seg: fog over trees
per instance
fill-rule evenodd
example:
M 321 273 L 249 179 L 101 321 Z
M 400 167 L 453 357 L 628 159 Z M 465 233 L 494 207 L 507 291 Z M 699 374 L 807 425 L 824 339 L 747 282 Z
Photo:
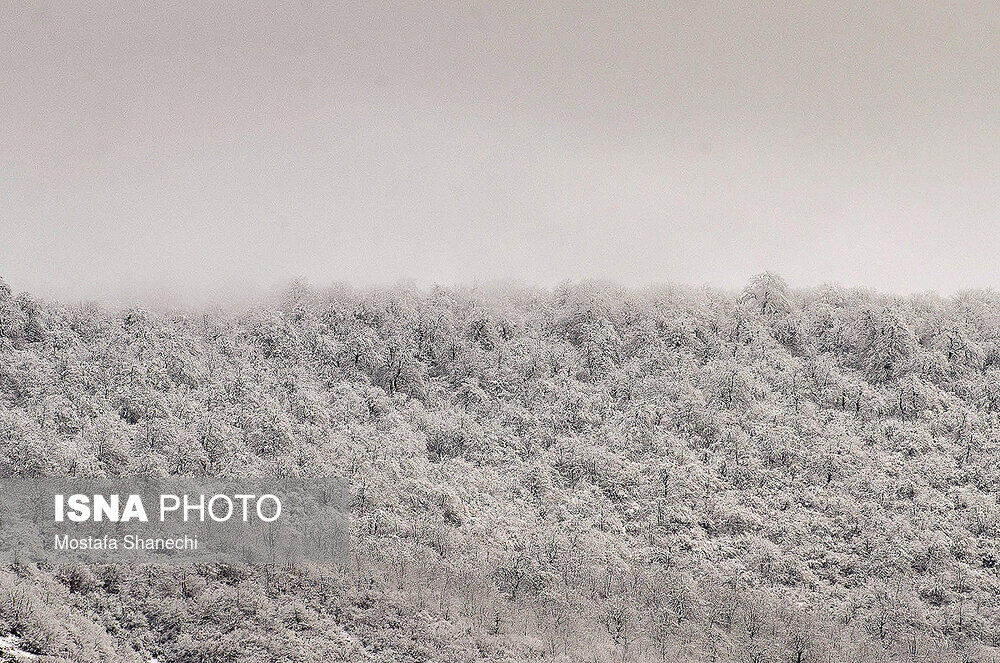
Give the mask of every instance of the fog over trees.
M 113 309 L 42 301 L 0 283 L 0 461 L 15 477 L 340 476 L 350 479 L 352 552 L 343 564 L 246 565 L 209 563 L 173 566 L 67 563 L 29 538 L 0 540 L 0 636 L 11 635 L 23 651 L 69 661 L 215 663 L 234 661 L 664 661 L 773 662 L 994 661 L 1000 658 L 1000 595 L 998 581 L 1000 406 L 1000 295 L 991 291 L 901 297 L 831 285 L 791 290 L 779 276 L 765 272 L 739 292 L 671 285 L 632 290 L 594 281 L 553 287 L 318 288 L 295 282 L 277 300 L 242 311 Z

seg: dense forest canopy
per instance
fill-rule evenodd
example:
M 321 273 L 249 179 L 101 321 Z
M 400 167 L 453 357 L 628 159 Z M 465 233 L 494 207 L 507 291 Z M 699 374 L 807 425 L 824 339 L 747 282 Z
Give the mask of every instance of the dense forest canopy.
M 599 282 L 568 283 L 555 288 L 313 288 L 296 282 L 276 301 L 240 312 L 120 310 L 39 301 L 0 282 L 0 454 L 9 474 L 24 477 L 95 476 L 342 476 L 351 480 L 353 550 L 349 564 L 275 567 L 200 564 L 180 569 L 63 563 L 37 542 L 6 534 L 0 584 L 0 634 L 13 634 L 25 651 L 76 661 L 464 661 L 993 661 L 1000 657 L 998 412 L 1000 408 L 1000 295 L 991 291 L 900 297 L 834 286 L 791 290 L 776 274 L 761 274 L 738 293 L 680 286 L 627 289 Z

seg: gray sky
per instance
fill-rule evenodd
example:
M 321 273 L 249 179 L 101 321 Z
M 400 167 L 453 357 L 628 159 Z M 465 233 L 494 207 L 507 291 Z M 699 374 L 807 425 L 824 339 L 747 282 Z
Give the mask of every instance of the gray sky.
M 101 3 L 0 3 L 0 272 L 15 289 L 64 298 L 129 296 L 164 291 L 190 296 L 270 286 L 296 276 L 317 282 L 469 282 L 508 277 L 547 285 L 568 278 L 600 277 L 635 285 L 668 280 L 736 287 L 764 268 L 781 272 L 793 286 L 830 281 L 902 291 L 1000 285 L 1000 15 L 990 3 L 731 3 L 419 3 L 231 2 Z

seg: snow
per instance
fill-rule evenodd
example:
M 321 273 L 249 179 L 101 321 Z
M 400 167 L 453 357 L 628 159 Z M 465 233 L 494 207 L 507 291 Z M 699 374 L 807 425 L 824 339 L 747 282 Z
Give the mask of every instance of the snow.
M 38 658 L 37 654 L 30 653 L 22 649 L 21 644 L 21 639 L 16 636 L 11 634 L 4 636 L 0 636 L 0 654 L 3 658 L 0 660 L 17 661 L 33 660 Z

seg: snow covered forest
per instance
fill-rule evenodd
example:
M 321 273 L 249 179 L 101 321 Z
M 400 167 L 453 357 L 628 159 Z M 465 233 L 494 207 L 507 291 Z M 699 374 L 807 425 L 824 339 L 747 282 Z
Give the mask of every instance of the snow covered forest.
M 1000 485 L 1000 294 L 988 291 L 902 297 L 832 286 L 790 290 L 775 274 L 761 274 L 739 292 L 680 286 L 629 289 L 592 281 L 555 287 L 313 288 L 296 282 L 280 297 L 246 310 L 149 311 L 41 301 L 0 283 L 0 459 L 8 476 L 344 476 L 352 483 L 352 554 L 344 564 L 265 567 L 215 564 L 169 567 L 67 564 L 34 540 L 0 540 L 0 658 L 32 654 L 82 662 L 442 661 L 986 662 L 1000 660 L 999 509 L 995 495 Z

